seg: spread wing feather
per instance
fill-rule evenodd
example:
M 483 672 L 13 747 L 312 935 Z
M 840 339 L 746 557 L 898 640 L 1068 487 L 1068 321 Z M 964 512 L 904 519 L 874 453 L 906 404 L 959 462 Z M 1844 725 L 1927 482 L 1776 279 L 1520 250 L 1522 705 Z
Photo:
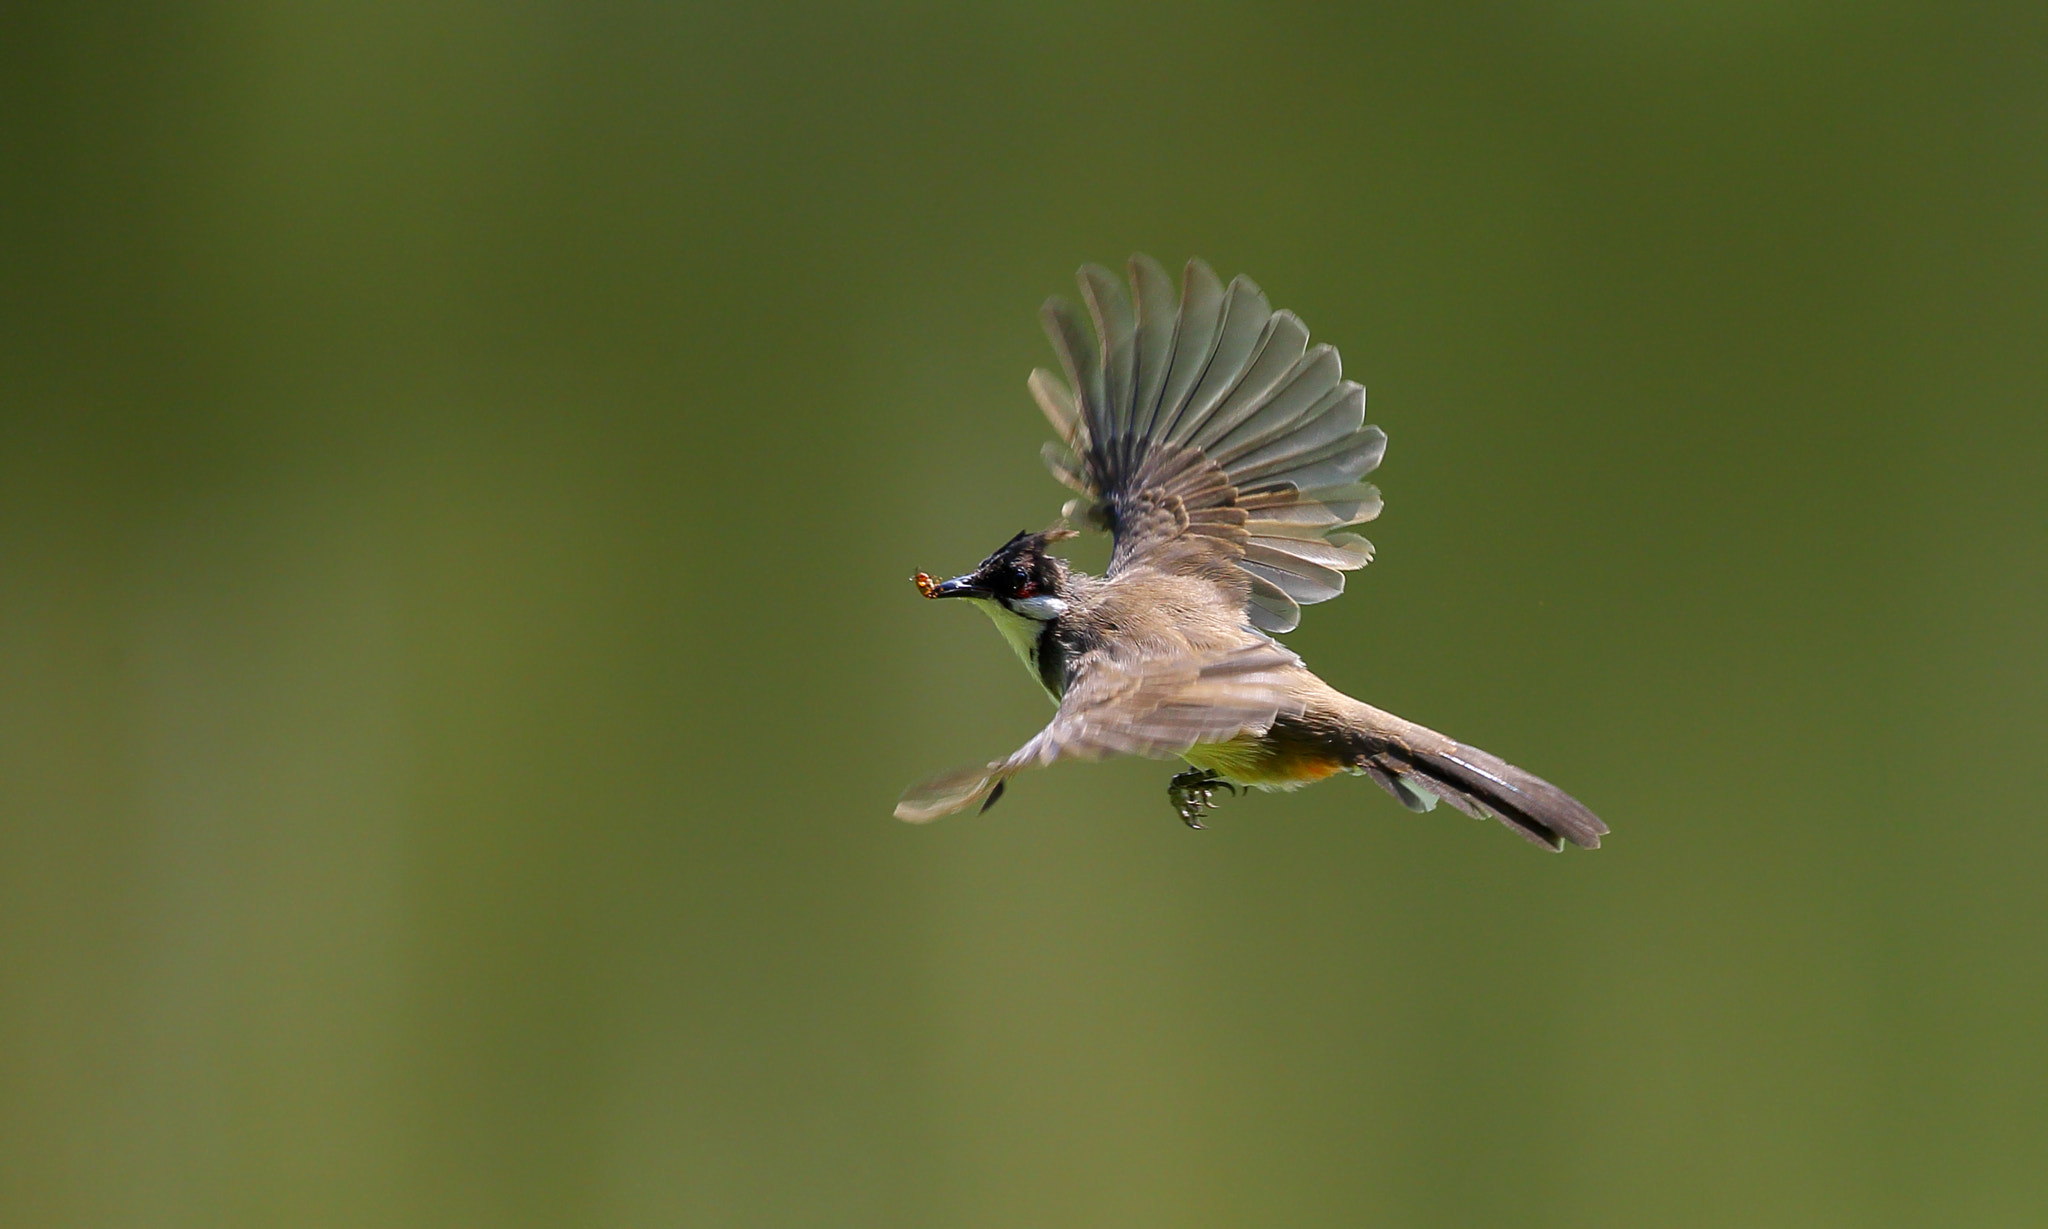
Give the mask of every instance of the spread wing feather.
M 906 791 L 895 810 L 896 817 L 919 824 L 988 801 L 1011 775 L 1064 758 L 1094 760 L 1119 753 L 1167 760 L 1199 743 L 1225 741 L 1240 734 L 1264 732 L 1282 714 L 1299 714 L 1302 703 L 1287 696 L 1287 673 L 1299 666 L 1299 658 L 1279 644 L 1247 633 L 1244 642 L 1204 653 L 1183 644 L 1155 645 L 1146 652 L 1121 656 L 1107 653 L 1097 656 L 1067 690 L 1051 723 L 1009 758 L 935 777 Z
M 1373 550 L 1363 537 L 1336 531 L 1373 519 L 1382 507 L 1377 489 L 1358 480 L 1379 465 L 1386 436 L 1365 421 L 1365 389 L 1343 378 L 1338 352 L 1327 344 L 1309 345 L 1309 330 L 1291 311 L 1274 312 L 1257 285 L 1240 276 L 1224 287 L 1204 262 L 1188 263 L 1176 306 L 1169 277 L 1157 263 L 1140 254 L 1130 261 L 1130 288 L 1101 266 L 1085 266 L 1078 277 L 1088 317 L 1062 299 L 1049 300 L 1042 315 L 1066 380 L 1043 368 L 1032 373 L 1031 390 L 1062 441 L 1044 454 L 1056 478 L 1080 494 L 1090 520 L 1115 535 L 1110 575 L 1141 566 L 1209 577 L 1228 588 L 1256 627 L 1274 633 L 1294 629 L 1302 607 L 1342 593 L 1345 573 L 1369 563 Z

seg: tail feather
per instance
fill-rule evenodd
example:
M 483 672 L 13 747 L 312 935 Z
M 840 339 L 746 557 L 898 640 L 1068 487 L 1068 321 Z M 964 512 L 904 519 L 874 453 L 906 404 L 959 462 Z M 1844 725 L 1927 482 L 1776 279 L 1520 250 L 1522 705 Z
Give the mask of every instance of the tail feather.
M 1495 818 L 1527 840 L 1557 852 L 1568 842 L 1584 849 L 1598 848 L 1609 828 L 1581 802 L 1550 783 L 1481 750 L 1403 722 L 1410 736 L 1379 743 L 1360 763 L 1358 767 L 1411 810 L 1428 810 L 1439 797 L 1470 816 Z

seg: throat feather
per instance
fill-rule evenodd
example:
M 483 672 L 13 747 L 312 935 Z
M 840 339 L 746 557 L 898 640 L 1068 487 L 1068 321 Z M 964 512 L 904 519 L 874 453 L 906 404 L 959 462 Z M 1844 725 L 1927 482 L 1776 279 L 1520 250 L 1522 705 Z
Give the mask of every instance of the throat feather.
M 1056 641 L 1054 622 L 1035 619 L 1016 613 L 998 602 L 986 601 L 976 603 L 988 616 L 1031 673 L 1055 700 L 1059 699 L 1058 681 L 1063 677 L 1063 655 L 1056 650 L 1047 652 L 1047 646 Z M 1057 664 L 1060 669 L 1048 670 Z

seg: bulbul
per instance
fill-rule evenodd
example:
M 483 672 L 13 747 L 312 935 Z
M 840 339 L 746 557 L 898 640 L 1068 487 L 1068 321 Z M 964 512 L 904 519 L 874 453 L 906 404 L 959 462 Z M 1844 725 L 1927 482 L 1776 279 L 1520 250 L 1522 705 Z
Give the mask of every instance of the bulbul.
M 1367 776 L 1411 810 L 1429 811 L 1441 799 L 1473 817 L 1493 817 L 1538 846 L 1596 848 L 1607 827 L 1574 797 L 1499 758 L 1337 692 L 1272 637 L 1297 627 L 1301 607 L 1338 596 L 1348 573 L 1372 560 L 1372 544 L 1346 530 L 1379 514 L 1380 492 L 1359 480 L 1380 464 L 1387 437 L 1366 419 L 1365 388 L 1342 377 L 1339 356 L 1240 275 L 1226 288 L 1203 261 L 1188 263 L 1179 295 L 1159 264 L 1140 254 L 1129 261 L 1130 292 L 1105 268 L 1084 266 L 1078 278 L 1094 334 L 1068 302 L 1051 298 L 1041 314 L 1066 379 L 1039 368 L 1028 385 L 1061 440 L 1043 453 L 1055 477 L 1078 493 L 1053 530 L 1019 533 L 969 573 L 941 582 L 915 577 L 927 598 L 966 598 L 987 613 L 1058 707 L 1053 721 L 1012 756 L 914 785 L 895 807 L 897 817 L 917 823 L 997 800 L 1013 774 L 1057 761 L 1129 754 L 1188 762 L 1167 788 L 1177 815 L 1197 829 L 1220 789 L 1291 790 L 1343 772 Z M 1048 549 L 1074 533 L 1066 520 L 1078 519 L 1113 535 L 1112 559 L 1101 578 L 1075 570 Z

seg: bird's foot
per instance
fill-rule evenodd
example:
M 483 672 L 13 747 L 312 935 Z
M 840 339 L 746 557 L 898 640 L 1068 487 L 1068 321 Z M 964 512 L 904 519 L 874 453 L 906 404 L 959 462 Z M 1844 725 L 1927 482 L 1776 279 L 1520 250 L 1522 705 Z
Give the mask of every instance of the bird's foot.
M 1205 769 L 1192 769 L 1175 775 L 1170 781 L 1167 792 L 1177 815 L 1191 829 L 1202 830 L 1201 817 L 1216 806 L 1213 795 L 1218 788 L 1226 789 L 1235 797 L 1238 791 L 1235 785 Z

